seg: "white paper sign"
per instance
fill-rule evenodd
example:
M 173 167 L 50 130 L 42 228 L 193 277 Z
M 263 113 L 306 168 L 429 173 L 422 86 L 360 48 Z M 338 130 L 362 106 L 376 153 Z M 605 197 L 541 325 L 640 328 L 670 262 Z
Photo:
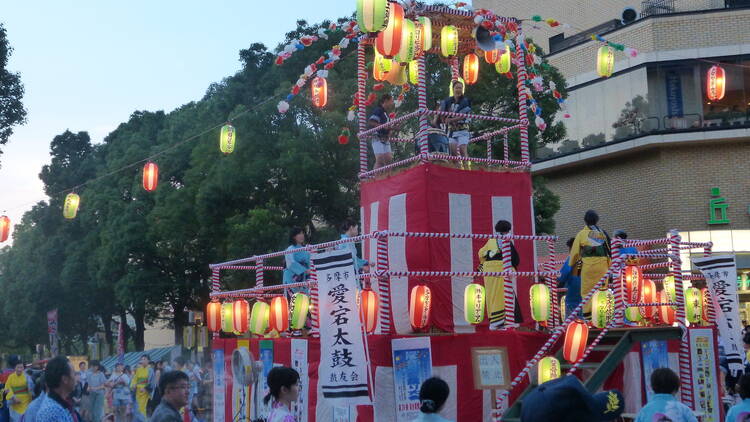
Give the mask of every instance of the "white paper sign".
M 291 360 L 292 366 L 300 375 L 298 400 L 292 404 L 292 411 L 294 414 L 297 422 L 308 422 L 308 417 L 309 375 L 308 366 L 308 341 L 305 339 L 291 339 Z
M 357 280 L 351 253 L 347 251 L 334 250 L 326 252 L 312 254 L 312 260 L 318 276 L 320 317 L 320 343 L 319 382 L 323 397 L 318 398 L 329 401 L 331 405 L 342 406 L 370 404 L 367 376 L 367 369 L 361 323 L 358 316 L 356 300 Z

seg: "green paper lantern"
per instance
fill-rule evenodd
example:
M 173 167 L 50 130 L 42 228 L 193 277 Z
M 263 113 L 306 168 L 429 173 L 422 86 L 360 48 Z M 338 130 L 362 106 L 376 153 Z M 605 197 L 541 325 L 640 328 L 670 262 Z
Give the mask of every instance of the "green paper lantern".
M 233 302 L 224 302 L 221 306 L 221 329 L 226 333 L 234 333 L 233 316 Z
M 230 124 L 228 123 L 221 127 L 220 142 L 220 151 L 225 154 L 231 154 L 234 150 L 236 142 L 236 129 Z
M 249 329 L 251 333 L 258 335 L 263 335 L 267 331 L 269 324 L 269 320 L 270 308 L 268 304 L 262 301 L 256 301 L 252 308 Z
M 310 299 L 305 293 L 295 293 L 292 298 L 291 305 L 291 328 L 295 330 L 302 329 L 305 325 L 310 306 Z
M 540 385 L 548 381 L 559 378 L 562 373 L 560 364 L 559 360 L 554 357 L 548 356 L 543 358 L 538 362 L 537 371 L 537 383 Z
M 484 286 L 476 283 L 471 283 L 465 287 L 464 302 L 465 319 L 468 323 L 476 325 L 481 323 L 484 319 L 486 295 Z
M 614 295 L 608 290 L 606 291 L 597 291 L 592 297 L 592 324 L 597 328 L 605 328 L 611 321 L 614 314 Z
M 358 26 L 362 32 L 377 32 L 385 28 L 387 23 L 388 1 L 386 0 L 358 0 L 357 2 L 356 17 Z
M 459 39 L 458 30 L 455 26 L 451 25 L 447 25 L 442 27 L 441 34 L 441 54 L 445 57 L 450 57 L 454 56 L 458 53 L 458 49 Z
M 541 283 L 536 283 L 531 286 L 530 291 L 530 297 L 532 320 L 539 322 L 543 322 L 548 320 L 551 312 L 550 293 L 549 287 Z
M 63 215 L 65 219 L 73 219 L 76 217 L 78 209 L 80 202 L 80 197 L 75 193 L 69 193 L 66 197 L 64 203 L 63 211 Z
M 702 314 L 702 306 L 703 298 L 700 289 L 691 287 L 685 289 L 684 297 L 686 318 L 689 323 L 696 323 L 700 322 Z

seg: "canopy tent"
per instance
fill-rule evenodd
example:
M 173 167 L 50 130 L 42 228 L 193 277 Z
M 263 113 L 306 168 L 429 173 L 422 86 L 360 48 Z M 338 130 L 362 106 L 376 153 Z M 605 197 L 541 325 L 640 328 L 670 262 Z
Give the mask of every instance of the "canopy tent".
M 157 348 L 139 352 L 132 352 L 124 354 L 124 364 L 134 368 L 138 363 L 142 355 L 148 355 L 152 361 L 160 361 L 166 358 L 170 360 L 181 353 L 181 345 L 167 347 Z M 113 355 L 101 361 L 107 372 L 109 372 L 113 370 L 119 359 L 119 355 Z

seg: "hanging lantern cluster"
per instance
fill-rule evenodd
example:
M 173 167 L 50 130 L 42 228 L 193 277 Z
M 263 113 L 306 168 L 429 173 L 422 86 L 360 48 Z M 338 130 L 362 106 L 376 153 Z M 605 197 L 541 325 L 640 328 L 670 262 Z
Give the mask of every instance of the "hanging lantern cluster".
M 479 63 L 479 59 L 477 55 L 473 53 L 469 53 L 464 57 L 463 66 L 463 77 L 466 83 L 470 85 L 474 84 L 478 81 Z
M 266 302 L 258 300 L 254 303 L 252 308 L 249 325 L 249 329 L 252 334 L 259 335 L 265 334 L 269 327 L 270 307 Z
M 574 363 L 581 359 L 586 348 L 588 339 L 588 334 L 589 330 L 587 325 L 584 321 L 578 320 L 574 320 L 567 326 L 563 349 L 563 356 L 565 360 L 571 363 Z
M 542 384 L 548 381 L 559 378 L 562 374 L 561 367 L 559 360 L 552 356 L 548 356 L 543 358 L 538 362 L 537 367 L 537 384 L 541 385 Z
M 4 216 L 0 216 L 0 243 L 7 241 L 9 235 L 11 223 L 9 218 L 7 216 L 3 215 Z
M 402 6 L 396 2 L 389 2 L 388 7 L 389 7 L 387 24 L 385 28 L 378 33 L 376 40 L 376 48 L 382 55 L 389 59 L 395 57 L 400 51 L 403 33 L 404 15 L 404 11 Z
M 289 328 L 289 306 L 286 297 L 282 296 L 277 296 L 272 299 L 270 307 L 269 322 L 269 326 L 271 330 L 279 332 L 279 333 L 287 331 Z
M 649 279 L 645 279 L 642 281 L 641 292 L 641 301 L 644 303 L 658 303 L 658 296 L 655 283 Z M 653 306 L 643 306 L 639 308 L 642 316 L 649 320 L 653 318 L 657 311 L 657 307 Z
M 373 333 L 377 327 L 379 311 L 378 296 L 372 289 L 363 289 L 358 296 L 359 313 L 360 319 L 367 334 Z
M 603 45 L 598 49 L 597 56 L 597 63 L 596 67 L 597 73 L 600 77 L 610 77 L 614 70 L 615 53 L 613 48 L 608 45 Z
M 328 92 L 327 83 L 327 79 L 319 76 L 314 78 L 311 84 L 311 92 L 313 105 L 319 108 L 325 107 L 327 103 L 328 97 Z
M 687 321 L 691 323 L 699 323 L 702 316 L 702 310 L 703 298 L 700 290 L 694 287 L 690 287 L 685 289 L 684 295 L 686 316 Z
M 611 291 L 607 290 L 608 291 L 597 291 L 592 298 L 592 325 L 597 328 L 604 328 L 608 326 L 613 319 L 615 307 L 614 296 Z
M 143 172 L 143 186 L 145 190 L 150 192 L 156 190 L 158 183 L 158 174 L 159 170 L 157 165 L 153 162 L 149 162 L 144 165 Z
M 236 142 L 236 129 L 229 123 L 222 126 L 220 136 L 220 151 L 225 154 L 230 154 L 234 151 Z
M 464 296 L 464 306 L 465 318 L 468 323 L 473 325 L 480 324 L 484 319 L 486 295 L 484 286 L 476 283 L 471 283 L 466 286 Z
M 459 35 L 457 27 L 450 25 L 445 25 L 441 30 L 441 54 L 445 57 L 451 57 L 457 55 L 458 51 L 459 39 Z
M 726 76 L 724 68 L 718 65 L 713 65 L 707 72 L 707 83 L 706 88 L 707 98 L 712 101 L 717 101 L 723 99 L 725 95 L 726 80 Z
M 413 287 L 410 293 L 410 305 L 409 309 L 410 313 L 410 324 L 416 329 L 423 329 L 429 324 L 432 301 L 432 294 L 430 288 L 424 285 L 418 285 Z
M 293 330 L 299 330 L 303 328 L 307 319 L 307 316 L 310 309 L 310 299 L 305 293 L 298 292 L 293 295 L 292 299 L 290 312 L 291 314 L 291 320 L 290 325 Z
M 388 0 L 358 0 L 357 3 L 356 15 L 357 23 L 361 31 L 369 33 L 377 32 L 385 28 L 387 22 L 386 19 L 388 15 Z
M 548 286 L 542 283 L 535 283 L 530 288 L 530 299 L 532 319 L 537 322 L 545 322 L 549 319 L 551 312 L 551 299 L 550 290 Z
M 69 193 L 66 197 L 64 202 L 63 209 L 63 214 L 64 218 L 69 219 L 74 219 L 77 214 L 80 202 L 80 197 L 75 193 Z

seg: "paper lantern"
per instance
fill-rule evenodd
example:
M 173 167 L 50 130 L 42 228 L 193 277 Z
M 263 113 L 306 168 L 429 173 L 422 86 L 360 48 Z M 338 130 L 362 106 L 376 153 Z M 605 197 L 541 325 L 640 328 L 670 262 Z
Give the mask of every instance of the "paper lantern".
M 304 328 L 310 306 L 310 297 L 303 293 L 295 293 L 292 298 L 290 311 L 291 313 L 291 320 L 290 325 L 293 330 L 299 330 Z
M 325 78 L 319 77 L 315 77 L 311 84 L 311 92 L 313 105 L 319 108 L 324 107 L 327 103 L 328 92 L 327 91 L 327 82 Z
M 432 47 L 432 27 L 430 18 L 426 17 L 419 17 L 418 19 L 420 34 L 419 38 L 421 45 L 421 50 L 425 52 L 430 50 Z
M 614 315 L 614 310 L 615 306 L 614 301 L 614 294 L 608 290 L 606 291 L 597 291 L 592 297 L 592 325 L 598 328 L 604 328 L 611 322 Z
M 684 299 L 685 297 L 685 306 L 686 318 L 688 322 L 693 323 L 699 323 L 702 316 L 702 305 L 703 301 L 701 295 L 701 293 L 699 289 L 693 287 L 685 288 Z
M 562 373 L 560 364 L 559 360 L 552 356 L 548 356 L 543 358 L 538 362 L 537 369 L 537 384 L 541 385 L 546 382 L 560 377 Z
M 707 71 L 707 86 L 706 90 L 708 100 L 715 101 L 723 99 L 725 95 L 726 78 L 725 71 L 721 66 L 714 65 Z
M 363 289 L 358 296 L 359 300 L 358 302 L 360 318 L 366 332 L 367 333 L 373 333 L 377 327 L 379 311 L 378 296 L 372 289 Z
M 410 314 L 410 321 L 412 326 L 417 329 L 422 329 L 428 325 L 430 316 L 432 297 L 430 288 L 424 285 L 418 285 L 413 287 L 410 294 L 410 306 L 409 310 Z
M 192 326 L 183 326 L 183 347 L 190 349 L 194 348 L 196 344 L 196 330 L 195 332 L 196 327 Z
M 597 64 L 596 68 L 597 72 L 600 77 L 608 77 L 612 75 L 614 68 L 614 57 L 615 53 L 613 48 L 608 45 L 604 45 L 599 48 L 597 55 Z
M 356 15 L 357 23 L 361 31 L 367 33 L 378 32 L 385 28 L 387 22 L 388 4 L 388 0 L 358 0 L 357 3 Z
M 541 322 L 546 321 L 549 319 L 551 311 L 550 296 L 551 298 L 549 287 L 542 283 L 535 283 L 530 288 L 530 295 L 531 313 L 533 321 Z
M 574 320 L 567 326 L 563 349 L 563 356 L 569 363 L 574 363 L 581 359 L 586 348 L 587 344 L 589 330 L 587 325 L 584 321 L 578 320 Z
M 416 27 L 413 21 L 407 19 L 403 21 L 402 29 L 401 46 L 394 59 L 397 63 L 406 64 L 414 59 L 417 55 L 417 49 L 418 51 Z
M 644 303 L 658 303 L 658 296 L 655 283 L 649 279 L 643 279 L 641 287 L 641 301 Z M 657 312 L 657 307 L 653 306 L 640 306 L 642 316 L 648 319 L 652 319 Z
M 249 305 L 247 301 L 243 299 L 239 299 L 233 302 L 233 331 L 236 332 L 243 333 L 248 331 L 248 326 L 250 314 L 249 313 L 250 309 Z
M 633 265 L 626 265 L 623 274 L 624 279 L 625 299 L 627 303 L 635 304 L 639 302 L 641 298 L 641 294 L 642 274 L 640 267 Z
M 196 336 L 197 347 L 201 350 L 205 348 L 209 347 L 209 338 L 208 334 L 209 330 L 204 326 L 196 327 L 197 331 Z
M 560 297 L 560 307 L 559 305 L 560 313 L 560 322 L 563 323 L 566 319 L 566 309 L 565 296 Z
M 220 331 L 221 327 L 221 303 L 217 301 L 212 301 L 208 303 L 206 311 L 206 324 L 208 328 L 211 332 L 216 332 Z
M 500 56 L 498 60 L 496 60 L 495 64 L 495 68 L 498 73 L 503 74 L 510 72 L 511 66 L 511 56 L 510 47 L 506 45 L 505 50 Z
M 459 39 L 458 30 L 455 26 L 451 25 L 445 25 L 441 30 L 441 54 L 445 57 L 449 57 L 454 56 L 458 53 L 458 49 Z
M 377 56 L 376 60 L 373 66 L 373 79 L 376 81 L 383 81 L 387 78 L 388 71 L 383 71 L 383 66 L 379 65 L 377 61 Z M 390 63 L 393 62 L 389 59 L 382 58 L 380 55 L 383 61 L 387 61 L 389 63 L 388 68 L 390 72 L 391 67 Z
M 221 304 L 221 331 L 228 333 L 233 333 L 234 329 L 233 314 L 233 302 L 225 302 Z
M 69 193 L 66 197 L 64 202 L 63 211 L 63 215 L 65 219 L 73 219 L 76 217 L 80 202 L 80 197 L 75 193 Z
M 479 59 L 476 54 L 472 53 L 468 53 L 464 58 L 463 65 L 463 77 L 466 83 L 470 85 L 476 83 L 478 79 L 479 65 Z
M 397 86 L 401 86 L 407 83 L 407 75 L 406 66 L 399 65 L 394 63 L 394 65 L 390 72 L 386 73 L 385 80 L 393 85 Z
M 233 152 L 235 147 L 236 141 L 236 129 L 230 124 L 228 123 L 221 127 L 220 142 L 220 151 L 225 154 L 229 154 Z
M 392 58 L 400 52 L 403 32 L 404 12 L 403 7 L 399 4 L 395 2 L 389 2 L 389 8 L 387 26 L 377 34 L 376 47 L 381 54 L 387 58 Z
M 409 82 L 414 85 L 417 85 L 419 81 L 418 80 L 418 61 L 414 60 L 408 63 L 408 74 Z
M 489 50 L 484 52 L 484 56 L 485 60 L 488 64 L 494 64 L 499 60 L 500 56 L 500 50 L 498 49 L 492 49 L 494 50 Z
M 158 184 L 158 167 L 154 162 L 149 162 L 144 165 L 143 171 L 143 186 L 145 190 L 150 192 L 155 190 Z
M 668 298 L 667 302 L 675 302 L 676 298 L 675 281 L 673 275 L 669 275 L 664 278 L 662 283 L 663 287 L 663 291 L 666 292 Z
M 269 324 L 270 328 L 281 333 L 288 330 L 289 326 L 289 306 L 286 297 L 278 296 L 272 299 L 270 307 Z
M 676 320 L 676 311 L 673 306 L 665 305 L 660 306 L 658 311 L 659 315 L 659 319 L 665 324 L 670 325 L 674 324 Z M 671 302 L 669 295 L 665 290 L 659 291 L 658 300 L 662 303 L 666 303 Z
M 627 307 L 625 311 L 625 316 L 629 322 L 638 322 L 642 320 L 642 317 L 640 307 Z
M 380 70 L 381 74 L 385 74 L 391 70 L 393 62 L 391 59 L 386 58 L 375 49 L 374 52 L 374 65 Z
M 250 318 L 249 329 L 251 333 L 258 335 L 263 335 L 268 330 L 269 324 L 270 307 L 266 302 L 260 301 L 256 301 L 253 305 Z
M 464 302 L 465 318 L 467 322 L 474 325 L 479 324 L 484 320 L 486 293 L 483 285 L 475 283 L 471 283 L 466 286 L 464 296 Z
M 701 298 L 702 302 L 701 311 L 702 316 L 701 317 L 702 321 L 706 323 L 710 323 L 711 321 L 709 317 L 709 313 L 712 306 L 710 294 L 707 288 L 701 288 Z
M 4 242 L 8 239 L 9 235 L 10 227 L 10 219 L 6 216 L 0 216 L 0 243 Z

